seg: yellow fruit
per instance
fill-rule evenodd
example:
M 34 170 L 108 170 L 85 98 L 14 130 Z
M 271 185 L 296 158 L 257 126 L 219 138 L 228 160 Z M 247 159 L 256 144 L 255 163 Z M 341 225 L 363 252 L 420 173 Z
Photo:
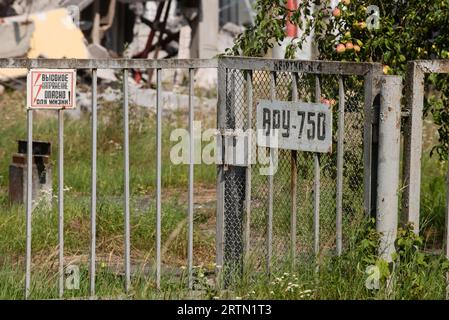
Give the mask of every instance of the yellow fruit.
M 357 52 L 357 53 L 361 51 L 361 47 L 358 45 L 354 45 L 354 47 L 353 47 L 355 52 Z
M 352 42 L 347 42 L 346 44 L 346 48 L 347 50 L 351 50 L 354 49 L 354 46 Z

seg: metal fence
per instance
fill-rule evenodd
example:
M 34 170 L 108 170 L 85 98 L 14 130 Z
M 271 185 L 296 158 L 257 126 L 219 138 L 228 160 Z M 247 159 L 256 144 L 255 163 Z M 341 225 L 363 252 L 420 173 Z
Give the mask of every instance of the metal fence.
M 156 258 L 156 284 L 159 289 L 161 284 L 162 161 L 162 73 L 164 69 L 187 69 L 189 73 L 189 134 L 193 137 L 194 105 L 194 70 L 201 68 L 218 68 L 218 82 L 217 137 L 220 158 L 217 167 L 216 260 L 217 269 L 234 270 L 241 275 L 245 265 L 251 270 L 271 271 L 273 266 L 294 265 L 299 261 L 312 261 L 323 254 L 341 254 L 345 249 L 345 243 L 364 217 L 376 214 L 379 124 L 382 66 L 378 64 L 322 61 L 305 61 L 224 57 L 217 60 L 106 60 L 0 59 L 0 68 L 21 68 L 84 69 L 92 75 L 92 138 L 90 218 L 90 255 L 89 259 L 90 297 L 96 296 L 97 159 L 97 69 L 117 69 L 123 71 L 123 84 L 124 186 L 123 208 L 124 216 L 124 284 L 127 292 L 131 287 L 130 173 L 128 76 L 131 69 L 156 69 L 156 142 Z M 259 152 L 273 157 L 273 149 L 258 147 L 256 141 L 243 133 L 249 129 L 256 130 L 256 107 L 261 100 L 284 101 L 327 102 L 334 113 L 333 140 L 333 153 L 325 154 L 279 150 L 276 174 L 260 175 L 264 165 L 254 159 Z M 405 144 L 404 178 L 406 182 L 404 205 L 407 217 L 418 229 L 421 144 L 424 89 L 424 73 L 449 73 L 449 63 L 445 61 L 419 61 L 409 63 L 407 98 L 410 107 Z M 64 296 L 64 110 L 59 110 L 58 157 L 58 207 L 59 297 Z M 193 287 L 194 155 L 194 143 L 190 143 L 188 172 L 187 245 L 188 287 Z M 31 283 L 32 185 L 32 144 L 28 143 L 27 170 L 25 296 L 29 298 Z M 241 137 L 250 142 L 246 154 L 240 155 L 244 164 L 238 163 L 232 150 Z M 33 141 L 33 110 L 27 110 L 28 141 Z
M 294 264 L 297 259 L 308 259 L 322 253 L 335 250 L 338 255 L 342 253 L 346 237 L 351 225 L 355 226 L 360 217 L 372 214 L 375 206 L 376 168 L 377 159 L 374 134 L 376 123 L 374 101 L 379 92 L 379 81 L 383 70 L 379 64 L 312 61 L 297 61 L 226 57 L 219 60 L 219 83 L 218 128 L 223 138 L 223 164 L 218 167 L 217 198 L 217 265 L 241 274 L 245 260 L 252 268 L 270 270 L 272 265 L 286 262 Z M 315 154 L 284 150 L 279 151 L 277 173 L 267 176 L 258 174 L 261 164 L 250 158 L 241 165 L 229 158 L 230 145 L 235 145 L 243 130 L 255 129 L 256 105 L 262 100 L 321 102 L 325 99 L 332 105 L 335 121 L 333 131 L 334 152 L 330 154 Z M 255 144 L 255 139 L 251 139 L 251 158 L 261 151 Z M 231 279 L 227 271 L 225 279 Z
M 85 70 L 91 72 L 92 80 L 92 141 L 91 176 L 90 237 L 90 260 L 89 264 L 90 284 L 90 297 L 96 297 L 96 263 L 97 191 L 97 69 L 117 69 L 123 71 L 123 92 L 124 176 L 124 201 L 123 205 L 124 217 L 124 278 L 126 293 L 130 290 L 131 284 L 130 201 L 129 120 L 128 75 L 131 69 L 147 69 L 156 70 L 156 84 L 157 96 L 156 100 L 157 118 L 157 148 L 156 208 L 156 277 L 157 289 L 161 284 L 161 229 L 162 211 L 161 204 L 162 182 L 162 73 L 164 69 L 187 69 L 189 73 L 189 133 L 193 138 L 194 104 L 194 70 L 201 68 L 217 68 L 217 60 L 163 60 L 91 59 L 87 60 L 65 59 L 0 59 L 0 68 L 22 68 L 26 69 L 41 68 Z M 59 144 L 58 157 L 58 225 L 59 276 L 59 296 L 63 298 L 64 290 L 64 145 L 64 110 L 58 110 L 58 121 L 59 127 L 58 140 Z M 27 190 L 26 213 L 26 244 L 25 297 L 29 298 L 31 285 L 31 267 L 32 249 L 31 245 L 32 225 L 32 169 L 33 165 L 32 154 L 32 144 L 28 142 L 27 151 Z M 190 142 L 189 151 L 188 212 L 188 286 L 192 288 L 193 250 L 193 210 L 194 164 L 193 160 L 194 144 Z M 27 110 L 27 131 L 28 141 L 33 141 L 33 110 Z
M 415 233 L 420 233 L 420 214 L 421 210 L 420 206 L 421 198 L 421 175 L 423 135 L 424 107 L 425 94 L 427 93 L 425 83 L 425 76 L 433 74 L 449 74 L 449 60 L 424 60 L 422 61 L 412 61 L 408 63 L 407 75 L 406 98 L 407 113 L 408 115 L 405 127 L 404 138 L 403 183 L 404 187 L 403 204 L 402 202 L 403 214 L 402 219 L 403 223 L 409 222 L 413 223 Z M 448 228 L 449 194 L 446 199 L 446 232 L 444 242 L 446 246 L 445 256 L 449 259 L 449 233 Z

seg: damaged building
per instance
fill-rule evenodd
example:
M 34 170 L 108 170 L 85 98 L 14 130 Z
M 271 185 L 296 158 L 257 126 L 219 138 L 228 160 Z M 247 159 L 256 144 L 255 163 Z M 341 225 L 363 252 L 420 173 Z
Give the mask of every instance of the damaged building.
M 210 58 L 220 52 L 219 31 L 227 24 L 243 25 L 251 23 L 251 1 L 219 0 L 162 0 L 156 1 L 122 0 L 44 0 L 0 0 L 0 39 L 7 44 L 0 49 L 0 57 L 17 57 L 26 56 L 31 58 L 42 57 L 55 58 L 118 57 L 126 55 L 128 48 L 130 57 L 139 58 L 170 58 L 178 55 L 181 36 L 190 38 L 188 54 L 190 58 Z M 67 52 L 53 47 L 56 45 L 66 48 Z M 48 40 L 40 38 L 40 33 L 45 33 Z

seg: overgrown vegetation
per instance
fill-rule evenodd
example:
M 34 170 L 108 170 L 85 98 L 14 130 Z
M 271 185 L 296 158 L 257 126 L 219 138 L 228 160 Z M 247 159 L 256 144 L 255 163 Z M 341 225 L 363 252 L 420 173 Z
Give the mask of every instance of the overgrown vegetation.
M 303 30 L 301 37 L 292 39 L 288 44 L 285 57 L 293 58 L 297 49 L 302 47 L 308 36 L 314 33 L 317 48 L 319 53 L 317 58 L 323 60 L 370 62 L 376 62 L 384 64 L 384 74 L 405 75 L 408 61 L 420 59 L 449 59 L 449 0 L 435 1 L 420 1 L 344 0 L 340 1 L 336 8 L 332 8 L 329 0 L 299 0 L 299 9 L 292 11 L 287 10 L 284 0 L 257 0 L 255 6 L 257 13 L 254 26 L 249 27 L 236 41 L 234 46 L 226 54 L 249 56 L 264 56 L 276 43 L 280 44 L 286 39 L 285 30 L 287 20 Z M 449 96 L 449 83 L 446 75 L 430 75 L 426 81 L 428 95 L 426 97 L 425 112 L 431 115 L 438 128 L 439 142 L 432 150 L 443 160 L 447 159 L 449 147 L 449 118 L 448 114 Z M 377 6 L 379 13 L 377 17 L 371 6 Z

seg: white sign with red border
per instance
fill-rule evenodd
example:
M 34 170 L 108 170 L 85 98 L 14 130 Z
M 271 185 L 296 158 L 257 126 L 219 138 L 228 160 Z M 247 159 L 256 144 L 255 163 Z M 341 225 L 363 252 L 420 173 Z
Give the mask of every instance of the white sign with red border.
M 76 70 L 72 69 L 32 69 L 28 71 L 27 80 L 27 109 L 74 109 L 76 106 L 75 96 L 76 84 Z

